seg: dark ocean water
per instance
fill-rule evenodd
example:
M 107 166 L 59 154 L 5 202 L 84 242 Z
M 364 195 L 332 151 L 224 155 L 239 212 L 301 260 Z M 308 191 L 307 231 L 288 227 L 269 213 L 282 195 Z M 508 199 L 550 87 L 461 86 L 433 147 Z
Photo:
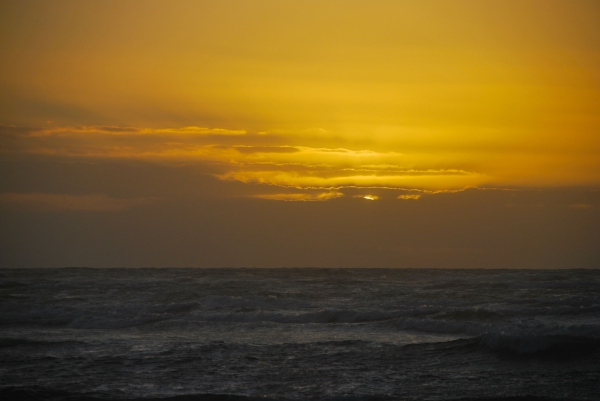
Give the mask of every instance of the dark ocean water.
M 346 269 L 99 269 L 71 268 L 67 269 L 0 269 L 0 399 L 42 400 L 103 399 L 247 400 L 252 399 L 292 400 L 600 400 L 600 271 L 585 271 Z

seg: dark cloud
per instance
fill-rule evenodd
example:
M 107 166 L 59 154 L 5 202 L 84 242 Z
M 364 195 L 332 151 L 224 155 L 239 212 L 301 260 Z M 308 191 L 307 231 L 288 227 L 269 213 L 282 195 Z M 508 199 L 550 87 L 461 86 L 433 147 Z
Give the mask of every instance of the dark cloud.
M 96 121 L 109 122 L 111 119 L 92 109 L 84 107 L 78 104 L 62 101 L 55 99 L 49 99 L 21 94 L 12 93 L 9 97 L 5 96 L 0 96 L 0 105 L 4 106 L 0 112 L 0 116 L 3 122 L 9 122 L 19 124 L 25 122 L 29 124 L 46 124 L 49 120 L 54 123 L 83 124 L 90 121 Z
M 161 199 L 153 198 L 144 198 L 122 199 L 113 198 L 100 194 L 78 195 L 38 193 L 0 193 L 0 208 L 9 211 L 16 211 L 23 210 L 37 212 L 78 211 L 111 212 L 125 210 L 138 205 L 153 203 L 157 202 Z
M 0 164 L 0 266 L 225 266 L 422 267 L 515 268 L 597 268 L 600 264 L 600 190 L 575 188 L 568 189 L 494 188 L 424 189 L 361 185 L 335 188 L 280 186 L 258 181 L 222 180 L 216 177 L 226 171 L 262 172 L 313 175 L 323 177 L 356 173 L 336 166 L 319 165 L 320 152 L 336 155 L 372 155 L 368 152 L 273 145 L 265 135 L 224 132 L 219 134 L 206 128 L 201 133 L 153 131 L 141 135 L 139 129 L 92 126 L 83 126 L 64 131 L 42 128 L 21 128 L 0 126 L 1 136 L 17 146 L 13 151 L 6 144 Z M 198 148 L 173 145 L 179 150 L 203 151 L 202 157 L 166 159 L 156 158 L 91 156 L 83 150 L 98 149 L 128 154 L 127 142 L 136 143 L 135 155 L 157 145 L 168 154 L 167 140 L 208 141 Z M 40 154 L 19 148 L 28 140 L 38 148 L 48 141 L 70 150 L 65 154 Z M 396 165 L 383 163 L 362 165 L 362 169 L 380 173 L 398 170 Z M 287 161 L 303 153 L 316 157 L 314 164 Z M 424 170 L 419 174 L 433 176 L 461 172 Z M 241 159 L 230 161 L 225 157 L 237 154 Z M 212 142 L 216 138 L 233 142 Z M 110 138 L 107 144 L 99 138 Z
M 124 162 L 57 162 L 53 160 L 3 161 L 2 169 L 15 175 L 11 178 L 1 176 L 0 187 L 2 194 L 46 193 L 46 204 L 58 201 L 78 207 L 22 208 L 0 210 L 0 266 L 55 266 L 76 265 L 99 266 L 249 266 L 402 267 L 529 268 L 596 268 L 600 263 L 597 245 L 600 241 L 600 192 L 588 190 L 520 190 L 516 191 L 469 189 L 463 191 L 434 193 L 377 189 L 348 188 L 340 191 L 345 195 L 322 202 L 277 202 L 277 194 L 316 199 L 322 191 L 306 191 L 221 181 L 201 173 L 193 166 L 158 166 L 153 164 Z M 395 198 L 401 195 L 421 194 L 419 199 L 407 201 Z M 353 196 L 368 194 L 380 197 L 376 202 Z M 273 194 L 269 199 L 255 198 L 262 194 Z M 161 198 L 160 202 L 144 201 L 153 198 Z

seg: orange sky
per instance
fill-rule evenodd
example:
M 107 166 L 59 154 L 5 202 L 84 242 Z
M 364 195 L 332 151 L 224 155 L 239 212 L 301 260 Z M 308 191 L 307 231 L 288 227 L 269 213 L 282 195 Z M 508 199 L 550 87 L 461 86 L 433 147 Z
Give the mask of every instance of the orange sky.
M 29 2 L 4 0 L 0 5 L 0 156 L 8 163 L 42 159 L 52 163 L 137 163 L 171 170 L 189 165 L 215 180 L 206 191 L 217 196 L 222 185 L 227 186 L 227 197 L 293 201 L 338 201 L 342 198 L 393 199 L 398 203 L 423 202 L 422 195 L 461 191 L 472 187 L 503 190 L 600 190 L 600 4 L 596 1 L 516 0 L 356 1 L 352 0 L 252 1 L 59 0 Z M 57 187 L 32 179 L 32 184 L 0 187 L 0 205 L 21 205 L 28 210 L 38 201 L 41 210 L 68 210 L 75 205 L 89 205 L 79 209 L 111 211 L 155 203 L 161 196 L 129 193 L 124 200 L 110 198 L 112 189 L 99 186 L 84 190 L 74 184 Z M 196 191 L 181 198 L 193 199 Z
M 45 128 L 43 141 L 28 137 L 20 138 L 19 151 L 70 154 L 74 151 L 91 156 L 181 160 L 216 161 L 225 164 L 218 175 L 224 179 L 298 187 L 376 186 L 431 189 L 457 189 L 469 186 L 534 187 L 599 186 L 600 180 L 600 7 L 596 1 L 423 1 L 305 1 L 291 2 L 269 1 L 124 1 L 120 2 L 64 1 L 31 3 L 5 2 L 2 7 L 1 119 L 5 125 Z M 125 128 L 108 132 L 89 127 L 103 125 Z M 220 138 L 236 131 L 236 140 Z M 145 136 L 160 138 L 149 143 Z

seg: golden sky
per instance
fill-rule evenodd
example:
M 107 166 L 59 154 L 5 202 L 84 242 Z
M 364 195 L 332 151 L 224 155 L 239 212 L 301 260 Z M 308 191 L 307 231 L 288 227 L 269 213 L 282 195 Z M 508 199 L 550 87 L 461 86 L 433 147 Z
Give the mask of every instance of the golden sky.
M 600 2 L 593 0 L 297 0 L 164 0 L 41 0 L 33 2 L 1 0 L 0 7 L 0 210 L 33 212 L 131 213 L 151 207 L 174 218 L 178 211 L 167 202 L 199 202 L 198 198 L 238 199 L 267 205 L 259 214 L 272 219 L 278 205 L 355 205 L 337 211 L 350 220 L 359 209 L 394 202 L 385 213 L 392 216 L 402 208 L 422 208 L 423 220 L 412 229 L 437 235 L 433 217 L 424 212 L 433 196 L 439 198 L 438 212 L 458 201 L 463 211 L 471 210 L 474 197 L 491 202 L 481 217 L 467 216 L 465 221 L 503 214 L 495 206 L 513 208 L 504 221 L 523 221 L 532 213 L 511 207 L 516 204 L 560 204 L 559 222 L 549 230 L 540 214 L 534 226 L 556 235 L 538 249 L 555 248 L 566 222 L 573 220 L 571 246 L 581 246 L 598 227 L 595 195 L 600 188 Z M 476 245 L 479 236 L 496 235 L 478 225 L 456 245 L 450 235 L 438 240 L 439 255 L 486 255 Z M 380 243 L 401 237 L 381 219 L 381 238 L 372 241 L 369 249 L 406 250 L 414 261 L 431 253 L 428 248 L 434 241 L 425 235 L 415 247 L 394 244 L 381 248 Z M 224 217 L 221 225 L 252 233 L 260 224 L 243 215 L 234 224 Z M 325 238 L 343 248 L 346 229 L 342 217 Z M 302 222 L 315 211 L 288 211 Z M 299 264 L 334 265 L 316 256 Z M 531 202 L 524 191 L 539 191 L 548 195 Z M 382 266 L 399 259 L 389 255 L 379 258 Z M 513 252 L 516 261 L 528 252 L 525 246 Z M 499 235 L 510 244 L 511 232 L 508 228 Z M 16 230 L 3 232 L 4 239 L 16 236 Z M 274 265 L 258 257 L 257 265 Z M 248 264 L 242 257 L 230 265 Z M 214 257 L 216 265 L 230 259 Z M 563 195 L 563 189 L 580 195 Z
M 1 15 L 0 118 L 5 126 L 28 127 L 5 151 L 107 158 L 140 158 L 162 162 L 219 164 L 216 174 L 220 179 L 301 188 L 386 187 L 437 190 L 471 187 L 541 187 L 596 186 L 600 185 L 600 6 L 597 1 L 176 1 L 79 1 L 3 2 Z

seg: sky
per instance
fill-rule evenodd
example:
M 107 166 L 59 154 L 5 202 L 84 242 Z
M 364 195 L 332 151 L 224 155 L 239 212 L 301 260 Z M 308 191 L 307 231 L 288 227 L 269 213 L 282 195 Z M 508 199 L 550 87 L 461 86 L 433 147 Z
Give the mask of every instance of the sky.
M 594 0 L 425 0 L 421 1 L 351 0 L 244 1 L 64 0 L 27 2 L 0 0 L 0 267 L 90 266 L 292 267 L 577 268 L 600 268 L 600 13 L 600 3 Z

